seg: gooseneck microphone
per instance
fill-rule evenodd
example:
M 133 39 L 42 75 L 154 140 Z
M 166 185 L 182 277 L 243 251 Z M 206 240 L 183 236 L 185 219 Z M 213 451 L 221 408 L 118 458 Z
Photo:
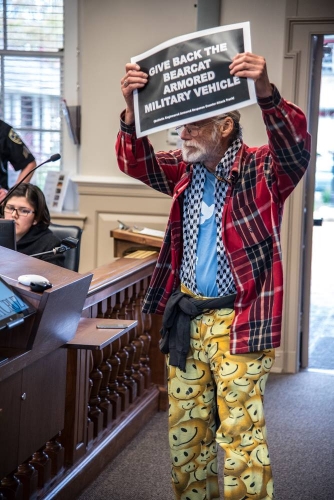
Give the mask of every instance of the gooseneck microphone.
M 45 251 L 37 254 L 29 255 L 32 257 L 38 257 L 44 255 L 51 254 L 60 254 L 65 252 L 69 250 L 77 248 L 79 241 L 79 240 L 70 236 L 65 238 L 61 241 L 60 246 L 56 247 L 49 251 Z
M 44 162 L 45 163 L 50 161 L 53 162 L 58 161 L 61 157 L 62 156 L 58 153 L 51 155 L 49 159 Z
M 47 163 L 52 162 L 58 161 L 61 157 L 62 156 L 58 153 L 52 155 L 46 160 L 35 167 L 30 171 L 16 184 L 9 189 L 6 195 L 0 203 L 0 206 L 4 205 L 4 204 L 11 195 L 19 185 L 23 183 L 25 179 L 29 176 L 36 170 L 43 165 Z

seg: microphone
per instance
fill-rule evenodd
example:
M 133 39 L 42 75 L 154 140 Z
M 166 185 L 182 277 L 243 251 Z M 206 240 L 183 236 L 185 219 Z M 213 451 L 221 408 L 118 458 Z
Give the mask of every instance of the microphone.
M 46 163 L 50 161 L 53 162 L 58 161 L 61 157 L 62 156 L 58 153 L 51 155 L 51 157 L 43 163 Z M 41 166 L 40 164 L 39 166 Z M 36 168 L 38 168 L 37 166 Z
M 65 238 L 61 241 L 60 246 L 53 248 L 52 250 L 30 255 L 32 257 L 38 257 L 44 255 L 50 254 L 54 254 L 54 255 L 63 253 L 69 250 L 77 248 L 79 241 L 78 239 L 69 236 Z
M 24 182 L 25 179 L 29 176 L 37 169 L 46 163 L 58 161 L 61 157 L 62 156 L 58 153 L 52 155 L 46 160 L 35 167 L 30 171 L 16 184 L 9 189 L 6 195 L 0 203 L 0 206 L 2 206 L 19 185 Z

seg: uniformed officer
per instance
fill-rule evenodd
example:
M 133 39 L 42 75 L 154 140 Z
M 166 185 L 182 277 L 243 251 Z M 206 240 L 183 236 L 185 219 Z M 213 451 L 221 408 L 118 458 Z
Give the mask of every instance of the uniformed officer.
M 10 125 L 1 120 L 0 121 L 0 201 L 3 199 L 7 192 L 8 186 L 8 163 L 9 161 L 16 171 L 21 170 L 17 180 L 18 182 L 29 172 L 36 166 L 35 158 L 19 136 Z M 26 178 L 26 182 L 29 182 L 32 176 L 32 174 Z

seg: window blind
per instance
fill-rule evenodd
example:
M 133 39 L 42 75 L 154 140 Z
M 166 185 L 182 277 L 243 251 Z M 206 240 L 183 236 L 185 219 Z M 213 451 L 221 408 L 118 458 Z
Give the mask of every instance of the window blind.
M 61 153 L 61 138 L 62 134 L 61 125 L 61 104 L 63 73 L 64 21 L 64 11 L 63 0 L 0 0 L 0 78 L 1 82 L 0 101 L 0 118 L 11 125 L 19 134 L 35 156 L 38 164 L 54 153 Z M 34 178 L 35 183 L 43 187 L 46 171 L 41 168 L 36 171 Z M 62 164 L 56 163 L 52 168 L 58 168 Z

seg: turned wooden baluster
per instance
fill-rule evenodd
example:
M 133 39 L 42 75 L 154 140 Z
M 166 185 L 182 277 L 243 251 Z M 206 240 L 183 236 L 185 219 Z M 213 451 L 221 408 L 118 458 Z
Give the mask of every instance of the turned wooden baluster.
M 51 461 L 47 454 L 42 450 L 35 452 L 32 456 L 31 460 L 28 462 L 37 470 L 38 476 L 38 487 L 41 488 L 45 487 L 51 479 Z
M 102 361 L 102 352 L 97 350 L 92 352 L 91 353 L 91 358 L 92 368 L 89 377 L 92 382 L 92 386 L 90 394 L 89 405 L 90 407 L 89 416 L 92 421 L 94 425 L 94 437 L 97 437 L 102 430 L 103 424 L 103 415 L 101 409 L 99 408 L 100 400 L 99 394 L 102 378 L 102 373 L 99 368 Z
M 135 342 L 136 338 L 136 330 L 134 326 L 128 333 L 129 344 L 127 348 L 129 355 L 129 361 L 126 372 L 128 379 L 133 380 L 135 384 L 135 391 L 137 397 L 138 395 L 138 383 L 134 376 L 135 372 L 135 366 L 134 368 L 135 361 L 137 354 L 137 350 Z M 136 301 L 135 284 L 129 290 L 129 299 L 127 304 L 126 302 L 126 315 L 127 319 L 134 320 L 135 318 L 135 299 Z
M 58 435 L 46 443 L 45 452 L 49 457 L 51 461 L 51 477 L 56 476 L 64 466 L 64 447 L 60 444 L 58 440 Z
M 135 380 L 133 377 L 134 370 L 133 365 L 134 357 L 136 349 L 132 343 L 133 337 L 133 333 L 129 331 L 122 335 L 121 342 L 122 348 L 124 348 L 128 355 L 125 371 L 126 379 L 125 377 L 124 384 L 129 388 L 129 400 L 130 404 L 134 402 L 137 396 L 137 385 Z M 133 303 L 131 299 L 132 297 L 133 291 L 132 287 L 128 287 L 125 291 L 125 295 L 122 306 L 118 313 L 118 317 L 121 319 L 129 320 L 133 319 L 134 315 Z
M 143 332 L 140 336 L 140 338 L 143 342 L 143 346 L 141 360 L 142 367 L 140 369 L 145 379 L 145 388 L 149 388 L 151 384 L 151 372 L 149 364 L 150 363 L 149 354 L 149 350 L 151 338 L 149 332 L 151 329 L 152 323 L 151 318 L 149 314 L 143 314 Z M 147 288 L 148 284 L 148 280 L 147 278 L 141 282 L 142 288 L 140 291 L 140 297 L 143 299 L 146 293 Z
M 120 338 L 119 338 L 112 342 L 112 350 L 116 352 L 116 355 L 119 360 L 118 372 L 116 380 L 117 380 L 117 391 L 121 398 L 121 409 L 122 411 L 126 410 L 129 406 L 129 391 L 128 387 L 123 383 L 126 377 L 125 372 L 126 362 L 127 364 L 128 353 L 122 347 Z
M 94 424 L 91 419 L 89 415 L 91 409 L 89 403 L 90 398 L 93 385 L 92 379 L 88 378 L 88 394 L 87 415 L 87 449 L 88 449 L 92 446 L 94 437 Z M 90 358 L 91 360 L 91 355 Z
M 116 297 L 117 296 L 113 295 L 107 298 L 107 307 L 103 317 L 106 318 L 110 318 L 108 319 L 115 317 L 113 316 L 113 312 L 116 302 Z
M 109 393 L 108 398 L 112 406 L 113 410 L 112 414 L 113 414 L 112 418 L 117 419 L 120 415 L 122 407 L 122 399 L 119 390 L 118 381 L 118 377 L 119 369 L 121 362 L 119 358 L 114 351 L 113 344 L 109 344 L 105 349 L 107 355 L 107 359 L 111 367 L 111 371 L 108 388 L 109 388 Z
M 91 318 L 95 318 L 98 317 L 99 312 L 98 309 L 99 303 L 95 304 L 94 304 L 90 307 L 89 311 L 90 309 L 90 316 Z
M 101 318 L 105 318 L 109 308 L 108 300 L 106 299 L 104 299 L 97 304 L 97 311 L 96 316 L 92 316 L 94 317 Z
M 112 349 L 117 355 L 120 360 L 120 362 L 117 379 L 118 385 L 117 391 L 120 394 L 122 403 L 121 406 L 122 411 L 126 410 L 129 406 L 130 397 L 130 393 L 129 389 L 125 383 L 125 381 L 127 378 L 125 372 L 128 359 L 128 353 L 125 348 L 122 338 L 117 338 L 112 344 Z M 119 319 L 119 313 L 121 310 L 124 299 L 124 291 L 116 293 L 116 303 L 112 315 L 114 319 Z
M 38 474 L 36 470 L 32 465 L 26 462 L 18 466 L 17 472 L 15 473 L 15 477 L 20 480 L 23 486 L 23 500 L 28 500 L 33 497 L 34 497 L 37 491 L 38 485 Z
M 21 500 L 23 497 L 23 486 L 19 479 L 12 474 L 2 479 L 0 485 L 0 492 L 4 497 L 5 499 L 16 500 Z
M 109 400 L 109 389 L 108 385 L 110 380 L 111 370 L 111 366 L 108 361 L 109 353 L 106 348 L 100 351 L 93 351 L 93 357 L 98 355 L 94 353 L 100 353 L 101 357 L 101 362 L 99 368 L 102 374 L 102 377 L 99 394 L 100 400 L 99 408 L 100 408 L 103 414 L 103 426 L 106 427 L 111 423 L 112 417 L 112 406 Z
M 140 295 L 141 284 L 138 282 L 135 283 L 134 298 L 134 313 L 133 319 L 137 320 L 137 326 L 132 330 L 133 334 L 133 338 L 132 342 L 136 349 L 133 361 L 133 370 L 134 368 L 133 378 L 135 379 L 137 386 L 137 393 L 138 397 L 142 396 L 145 388 L 145 380 L 143 375 L 141 371 L 142 366 L 140 361 L 144 344 L 143 340 L 139 337 L 143 334 L 143 326 L 142 303 L 142 298 Z
M 103 390 L 104 384 L 108 381 L 106 388 L 106 392 L 105 396 L 111 404 L 112 410 L 112 419 L 117 419 L 121 412 L 121 406 L 122 404 L 121 397 L 118 391 L 118 383 L 117 379 L 119 371 L 120 360 L 113 349 L 112 343 L 110 344 L 103 349 L 103 363 L 101 369 L 105 378 L 101 386 L 101 390 Z M 113 313 L 116 302 L 116 296 L 114 295 L 107 298 L 106 305 L 106 309 L 103 317 L 107 319 L 116 317 Z

